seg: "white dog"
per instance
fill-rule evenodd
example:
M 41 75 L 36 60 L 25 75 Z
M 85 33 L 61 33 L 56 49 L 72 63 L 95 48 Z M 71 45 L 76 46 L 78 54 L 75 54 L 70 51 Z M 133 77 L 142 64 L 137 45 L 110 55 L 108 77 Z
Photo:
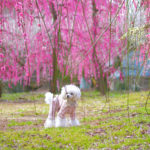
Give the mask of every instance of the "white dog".
M 71 84 L 72 85 L 67 85 L 62 88 L 61 93 L 60 95 L 56 95 L 54 98 L 52 93 L 48 92 L 45 95 L 45 102 L 48 104 L 50 104 L 49 113 L 48 117 L 44 124 L 45 128 L 56 127 L 62 127 L 75 126 L 79 126 L 80 124 L 78 120 L 76 119 L 75 112 L 76 107 L 77 103 L 77 100 L 80 99 L 81 93 L 80 89 L 76 86 Z M 69 114 L 71 119 L 69 122 L 66 118 L 66 114 Z M 56 113 L 57 113 L 57 117 L 55 118 Z

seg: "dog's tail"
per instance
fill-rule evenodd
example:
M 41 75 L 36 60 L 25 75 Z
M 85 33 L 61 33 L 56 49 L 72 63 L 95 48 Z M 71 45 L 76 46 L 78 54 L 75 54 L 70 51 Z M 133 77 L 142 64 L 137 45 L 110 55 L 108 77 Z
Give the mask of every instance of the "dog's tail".
M 45 95 L 45 100 L 46 104 L 50 104 L 53 98 L 53 94 L 51 92 L 47 92 Z

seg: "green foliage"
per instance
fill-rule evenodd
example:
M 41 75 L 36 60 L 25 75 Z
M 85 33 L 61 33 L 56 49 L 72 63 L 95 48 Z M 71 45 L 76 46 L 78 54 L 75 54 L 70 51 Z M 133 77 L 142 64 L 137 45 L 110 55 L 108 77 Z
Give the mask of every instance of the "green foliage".
M 23 85 L 19 83 L 15 84 L 17 85 L 11 84 L 11 87 L 10 87 L 8 82 L 4 82 L 6 83 L 3 83 L 3 88 L 5 93 L 8 93 L 6 92 L 10 93 L 23 92 L 24 90 Z
M 139 39 L 144 35 L 145 31 L 145 26 L 141 26 L 143 27 L 132 27 L 128 29 L 128 32 L 124 34 L 121 38 L 121 39 L 125 39 L 127 36 L 132 37 L 132 41 L 133 39 L 134 41 L 138 39 L 137 38 Z
M 144 44 L 144 43 L 146 39 L 146 37 L 147 29 L 150 28 L 150 25 L 148 24 L 146 25 L 145 25 L 138 27 L 132 27 L 128 28 L 128 31 L 122 35 L 121 40 L 123 40 L 127 39 L 128 41 L 128 52 L 133 51 L 137 51 L 139 46 L 143 44 Z
M 140 88 L 137 84 L 133 83 L 130 82 L 128 86 L 128 79 L 125 79 L 125 80 L 121 82 L 120 80 L 116 80 L 115 83 L 115 90 L 118 91 L 122 91 L 122 90 L 126 91 L 130 90 L 135 91 L 140 91 Z

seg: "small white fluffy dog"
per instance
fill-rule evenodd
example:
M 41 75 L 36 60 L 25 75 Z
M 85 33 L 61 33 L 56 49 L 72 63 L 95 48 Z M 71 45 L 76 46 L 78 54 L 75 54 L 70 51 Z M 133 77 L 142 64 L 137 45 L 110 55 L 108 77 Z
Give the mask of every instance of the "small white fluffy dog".
M 45 95 L 45 102 L 48 104 L 50 104 L 49 113 L 48 117 L 44 124 L 45 128 L 56 127 L 62 127 L 75 126 L 79 126 L 80 124 L 78 120 L 77 120 L 75 115 L 75 111 L 77 104 L 77 100 L 79 100 L 81 95 L 81 93 L 80 89 L 76 86 L 71 84 L 72 85 L 67 85 L 62 88 L 61 90 L 61 94 L 54 97 L 52 93 L 48 92 Z M 69 122 L 66 118 L 66 114 L 69 114 L 70 116 L 70 120 Z M 56 113 L 57 113 L 57 117 L 55 118 Z

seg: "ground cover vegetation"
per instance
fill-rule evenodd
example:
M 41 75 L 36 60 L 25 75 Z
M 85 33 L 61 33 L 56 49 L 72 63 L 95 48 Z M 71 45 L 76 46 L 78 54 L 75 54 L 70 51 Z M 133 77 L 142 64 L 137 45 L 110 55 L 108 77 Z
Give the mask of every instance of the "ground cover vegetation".
M 131 149 L 143 149 L 148 150 L 150 147 L 150 119 L 149 115 L 150 111 L 149 102 L 147 105 L 147 109 L 145 109 L 145 105 L 148 97 L 148 92 L 120 93 L 115 92 L 111 92 L 108 99 L 104 96 L 100 95 L 98 91 L 93 91 L 89 92 L 83 92 L 81 99 L 78 105 L 77 111 L 77 115 L 82 125 L 78 127 L 62 128 L 56 128 L 44 129 L 43 125 L 46 118 L 48 114 L 49 109 L 48 105 L 44 103 L 44 93 L 22 93 L 23 97 L 27 97 L 28 101 L 20 99 L 20 94 L 15 95 L 16 100 L 14 100 L 14 94 L 10 94 L 8 98 L 5 94 L 2 97 L 3 101 L 1 101 L 0 106 L 0 150 L 23 149 L 34 149 L 38 150 L 43 149 L 122 149 L 126 150 Z M 127 100 L 129 97 L 129 105 L 127 105 Z M 29 99 L 29 95 L 34 98 Z

